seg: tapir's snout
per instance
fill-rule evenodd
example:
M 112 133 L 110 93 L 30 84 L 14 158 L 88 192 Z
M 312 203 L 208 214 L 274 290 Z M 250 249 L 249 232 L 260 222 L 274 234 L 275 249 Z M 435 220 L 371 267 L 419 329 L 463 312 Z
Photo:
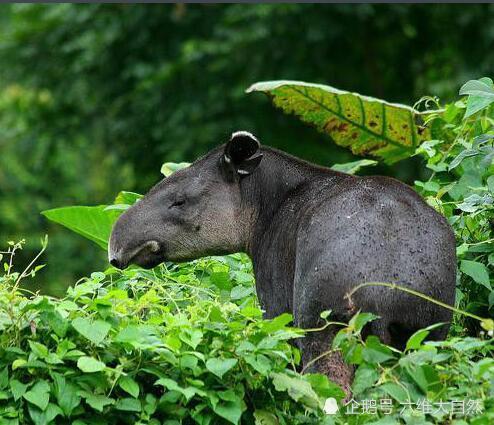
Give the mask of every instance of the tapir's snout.
M 108 250 L 108 259 L 111 265 L 120 269 L 125 269 L 131 264 L 136 264 L 145 268 L 150 268 L 154 267 L 163 261 L 163 250 L 160 243 L 148 235 L 146 231 L 141 231 L 136 234 L 136 227 L 133 221 L 134 218 L 132 213 L 126 212 L 117 221 L 114 226 L 110 238 Z
M 160 251 L 160 246 L 158 242 L 153 240 L 150 240 L 133 248 L 127 249 L 128 248 L 113 249 L 110 245 L 109 254 L 109 261 L 112 266 L 121 269 L 126 269 L 132 262 L 143 267 L 153 267 L 158 260 L 157 255 Z
M 124 269 L 127 267 L 127 264 L 122 261 L 121 257 L 117 256 L 119 255 L 111 254 L 109 252 L 109 263 L 116 268 L 123 270 Z

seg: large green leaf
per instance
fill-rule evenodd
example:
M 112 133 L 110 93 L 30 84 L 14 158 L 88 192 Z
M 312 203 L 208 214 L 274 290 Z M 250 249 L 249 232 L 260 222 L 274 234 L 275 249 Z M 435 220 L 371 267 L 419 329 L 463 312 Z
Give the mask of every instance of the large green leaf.
M 36 383 L 30 390 L 23 394 L 23 396 L 26 400 L 40 408 L 42 411 L 46 409 L 48 405 L 49 401 L 49 397 L 50 387 L 46 381 L 42 380 Z
M 135 398 L 138 398 L 140 390 L 139 385 L 134 379 L 129 376 L 124 376 L 119 379 L 118 383 L 121 388 L 126 392 L 131 395 Z
M 57 208 L 45 211 L 41 213 L 50 220 L 60 224 L 98 244 L 101 247 L 106 250 L 112 227 L 119 215 L 119 212 L 114 210 L 106 210 L 106 206 L 97 206 L 93 207 L 83 206 L 74 206 L 70 207 Z
M 77 391 L 78 391 L 78 387 L 70 382 L 67 382 L 66 378 L 62 375 L 57 373 L 52 374 L 54 381 L 54 394 L 56 397 L 59 406 L 62 410 L 66 416 L 69 416 L 76 407 L 80 404 L 81 398 Z
M 474 281 L 484 286 L 490 290 L 491 288 L 488 270 L 486 266 L 482 263 L 475 261 L 466 260 L 462 260 L 460 266 L 460 270 L 464 273 L 471 277 Z
M 229 359 L 211 358 L 206 363 L 206 368 L 221 379 L 225 373 L 234 367 L 237 363 L 237 359 Z
M 283 373 L 272 373 L 271 376 L 273 380 L 273 385 L 277 391 L 286 391 L 292 399 L 297 402 L 301 402 L 313 408 L 319 406 L 320 401 L 309 382 L 299 377 L 290 376 Z
M 40 213 L 50 220 L 62 225 L 96 243 L 101 247 L 106 250 L 113 225 L 119 216 L 131 206 L 141 199 L 142 195 L 133 192 L 123 191 L 117 195 L 113 204 L 90 207 L 91 206 L 76 206 L 57 208 L 44 211 Z M 162 169 L 162 173 L 167 176 L 180 169 L 187 167 L 190 163 L 164 163 Z
M 416 147 L 430 138 L 430 132 L 428 128 L 417 124 L 422 121 L 419 112 L 408 106 L 399 104 L 389 103 L 382 100 L 340 90 L 324 85 L 293 81 L 272 81 L 257 83 L 251 86 L 246 92 L 262 92 L 267 94 L 272 100 L 274 104 L 285 112 L 294 114 L 304 122 L 313 125 L 320 131 L 330 136 L 336 144 L 350 149 L 355 155 L 371 155 L 390 163 L 406 158 L 414 154 Z

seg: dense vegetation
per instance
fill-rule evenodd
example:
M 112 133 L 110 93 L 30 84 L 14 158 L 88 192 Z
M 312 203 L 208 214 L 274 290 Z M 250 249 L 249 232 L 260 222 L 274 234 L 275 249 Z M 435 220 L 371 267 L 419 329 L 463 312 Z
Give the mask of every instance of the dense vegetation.
M 26 239 L 27 244 L 16 260 L 19 265 L 26 265 L 37 249 L 36 241 L 49 231 L 51 242 L 45 254 L 47 267 L 34 283 L 46 293 L 63 293 L 68 282 L 85 275 L 88 269 L 105 266 L 105 256 L 80 239 L 49 225 L 39 211 L 63 205 L 96 205 L 107 202 L 120 189 L 142 192 L 159 178 L 159 166 L 166 161 L 190 161 L 224 140 L 231 131 L 244 127 L 258 134 L 262 142 L 324 165 L 352 160 L 349 154 L 294 120 L 277 113 L 259 95 L 243 96 L 243 91 L 253 82 L 279 78 L 331 83 L 337 87 L 410 104 L 427 92 L 450 101 L 463 81 L 491 73 L 494 57 L 492 24 L 494 5 L 484 4 L 374 5 L 262 4 L 194 5 L 22 4 L 0 6 L 0 241 Z M 392 174 L 410 182 L 423 176 L 419 160 L 388 167 L 381 166 L 376 172 Z
M 298 350 L 287 341 L 318 329 L 301 330 L 290 327 L 291 315 L 285 314 L 272 320 L 264 320 L 257 302 L 250 261 L 242 254 L 203 259 L 184 264 L 165 263 L 150 271 L 134 268 L 122 272 L 113 268 L 97 272 L 71 286 L 64 297 L 58 299 L 31 293 L 20 286 L 23 280 L 37 277 L 41 267 L 32 262 L 24 272 L 14 271 L 15 255 L 23 245 L 12 243 L 3 254 L 4 275 L 0 280 L 0 424 L 33 423 L 37 425 L 54 423 L 91 424 L 219 424 L 223 423 L 267 425 L 286 424 L 462 424 L 489 425 L 494 421 L 494 298 L 490 271 L 494 261 L 494 237 L 492 233 L 494 194 L 494 84 L 490 78 L 468 81 L 459 92 L 465 97 L 442 108 L 437 99 L 425 98 L 420 103 L 428 108 L 424 111 L 311 84 L 291 82 L 274 82 L 255 85 L 254 89 L 268 93 L 276 105 L 329 134 L 339 144 L 393 163 L 408 155 L 423 155 L 431 172 L 427 181 L 415 181 L 415 186 L 431 205 L 446 216 L 456 232 L 459 267 L 455 321 L 447 341 L 425 342 L 430 328 L 415 332 L 402 352 L 382 344 L 374 335 L 362 340 L 360 331 L 375 316 L 361 311 L 347 323 L 331 323 L 331 312 L 320 312 L 326 324 L 341 327 L 331 350 L 341 350 L 346 361 L 356 366 L 352 402 L 341 408 L 343 392 L 323 375 L 300 373 Z M 109 206 L 61 208 L 44 212 L 47 217 L 70 228 L 105 248 L 111 225 L 120 212 L 139 200 L 139 194 L 122 191 Z M 363 160 L 334 166 L 352 174 L 377 161 Z M 165 176 L 184 164 L 165 164 L 161 169 Z M 390 290 L 407 290 L 385 281 Z M 335 401 L 340 404 L 339 412 L 331 411 Z M 331 125 L 319 125 L 326 119 Z

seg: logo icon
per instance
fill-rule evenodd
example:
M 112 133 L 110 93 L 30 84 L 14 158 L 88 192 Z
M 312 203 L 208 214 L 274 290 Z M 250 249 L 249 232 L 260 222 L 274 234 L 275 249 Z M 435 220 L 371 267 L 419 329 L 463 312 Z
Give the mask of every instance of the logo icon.
M 323 410 L 328 415 L 333 415 L 337 413 L 338 411 L 338 406 L 335 398 L 331 397 L 327 399 L 326 399 Z

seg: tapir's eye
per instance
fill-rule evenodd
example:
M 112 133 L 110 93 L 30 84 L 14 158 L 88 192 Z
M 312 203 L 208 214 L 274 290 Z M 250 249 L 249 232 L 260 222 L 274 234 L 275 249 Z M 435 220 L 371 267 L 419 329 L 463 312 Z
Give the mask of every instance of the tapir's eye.
M 175 201 L 170 205 L 169 209 L 170 208 L 179 207 L 185 204 L 185 199 L 179 199 Z

